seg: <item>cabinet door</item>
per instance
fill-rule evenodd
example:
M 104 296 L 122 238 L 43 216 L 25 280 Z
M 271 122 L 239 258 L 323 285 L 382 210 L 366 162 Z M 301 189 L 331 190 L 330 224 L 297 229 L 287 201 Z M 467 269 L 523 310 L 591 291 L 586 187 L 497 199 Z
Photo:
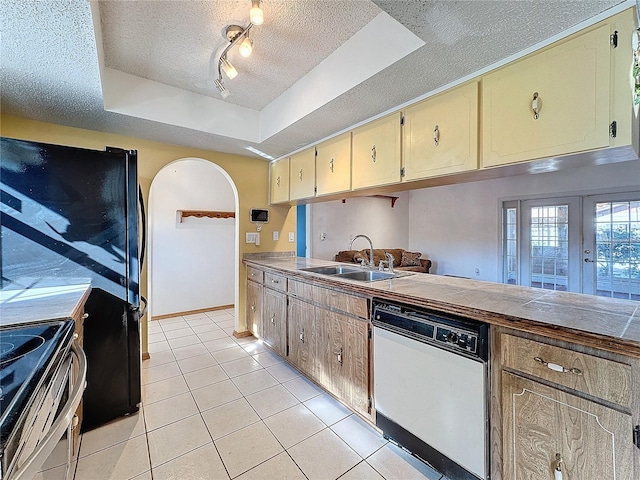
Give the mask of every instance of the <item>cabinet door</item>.
M 478 82 L 473 82 L 410 107 L 404 112 L 403 141 L 403 157 L 405 172 L 404 181 L 478 169 Z
M 544 385 L 504 372 L 502 376 L 503 386 L 504 455 L 503 478 L 517 480 L 548 478 L 553 479 L 555 466 L 558 458 L 562 459 L 562 479 L 630 480 L 634 478 L 633 445 L 631 441 L 632 419 L 629 415 Z
M 285 158 L 277 161 L 270 164 L 270 203 L 272 204 L 285 202 L 289 201 L 289 158 Z
M 610 38 L 610 27 L 605 25 L 484 76 L 482 80 L 483 124 L 483 147 L 482 166 L 487 167 L 605 147 L 609 146 Z M 532 107 L 533 97 L 537 97 L 539 113 L 536 120 Z
M 316 340 L 314 308 L 313 305 L 291 297 L 288 309 L 288 315 L 289 323 L 288 327 L 289 333 L 289 361 L 301 371 L 315 379 L 316 367 Z
M 266 288 L 264 288 L 263 318 L 262 323 L 263 340 L 277 353 L 284 357 L 287 353 L 286 299 L 286 294 Z
M 252 281 L 247 281 L 247 296 L 246 311 L 247 327 L 256 337 L 262 337 L 262 311 L 263 291 L 263 287 L 262 285 Z
M 317 196 L 347 191 L 351 189 L 351 133 L 349 132 L 322 143 L 316 147 L 316 178 Z
M 352 185 L 354 190 L 363 188 L 396 183 L 400 182 L 401 152 L 401 116 L 399 112 L 360 127 L 353 131 L 352 136 Z
M 368 326 L 366 322 L 320 308 L 316 308 L 319 334 L 317 341 L 318 363 L 318 379 L 322 386 L 335 395 L 343 400 L 354 409 L 364 414 L 369 414 L 369 369 Z
M 290 157 L 290 200 L 306 198 L 310 198 L 315 196 L 315 149 L 311 148 Z

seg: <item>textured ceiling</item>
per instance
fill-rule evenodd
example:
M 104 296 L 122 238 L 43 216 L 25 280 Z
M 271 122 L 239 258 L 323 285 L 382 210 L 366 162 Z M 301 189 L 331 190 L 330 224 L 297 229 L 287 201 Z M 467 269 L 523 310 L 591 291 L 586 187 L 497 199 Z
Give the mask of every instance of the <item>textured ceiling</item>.
M 241 74 L 227 85 L 233 94 L 224 102 L 259 111 L 281 96 L 381 12 L 385 12 L 424 41 L 424 45 L 261 142 L 254 143 L 104 110 L 100 70 L 102 66 L 220 101 L 211 83 L 211 57 L 226 45 L 220 30 L 229 23 L 247 24 L 250 0 L 170 1 L 105 1 L 92 11 L 90 2 L 61 0 L 0 0 L 0 99 L 2 112 L 44 121 L 236 154 L 253 155 L 244 149 L 250 145 L 277 158 L 406 103 L 548 39 L 621 3 L 631 8 L 636 1 L 620 0 L 481 1 L 357 0 L 264 0 L 265 24 L 253 27 L 254 54 L 247 60 L 232 52 L 229 57 Z M 316 92 L 310 91 L 306 93 L 311 99 Z

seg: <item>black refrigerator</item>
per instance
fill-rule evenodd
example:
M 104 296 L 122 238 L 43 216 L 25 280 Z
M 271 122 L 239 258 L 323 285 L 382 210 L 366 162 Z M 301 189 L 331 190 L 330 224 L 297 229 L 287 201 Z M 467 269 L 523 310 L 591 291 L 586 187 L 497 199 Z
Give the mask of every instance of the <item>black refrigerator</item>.
M 116 418 L 137 411 L 141 400 L 140 361 L 140 334 L 141 298 L 139 293 L 141 240 L 144 236 L 144 216 L 137 178 L 137 151 L 107 147 L 102 151 L 0 138 L 0 211 L 1 289 L 6 290 L 91 283 L 92 290 L 84 309 L 88 316 L 84 323 L 84 348 L 87 358 L 87 386 L 83 398 L 83 431 L 89 430 Z

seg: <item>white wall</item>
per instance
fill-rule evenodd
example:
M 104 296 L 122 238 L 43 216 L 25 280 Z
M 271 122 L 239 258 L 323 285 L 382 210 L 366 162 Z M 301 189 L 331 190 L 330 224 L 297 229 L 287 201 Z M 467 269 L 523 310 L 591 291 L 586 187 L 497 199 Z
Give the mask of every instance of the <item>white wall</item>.
M 638 161 L 622 163 L 573 169 L 560 172 L 518 176 L 493 180 L 415 190 L 410 192 L 409 209 L 409 248 L 413 251 L 420 251 L 434 263 L 430 273 L 456 275 L 491 281 L 501 281 L 499 254 L 500 250 L 500 213 L 502 200 L 533 196 L 556 197 L 573 193 L 603 193 L 608 190 L 640 191 L 640 166 Z M 474 274 L 477 267 L 480 275 Z
M 235 285 L 235 219 L 219 219 L 187 217 L 180 224 L 176 210 L 189 210 L 235 211 L 235 198 L 231 184 L 217 166 L 208 161 L 197 159 L 183 159 L 167 165 L 155 177 L 151 186 L 149 205 L 150 269 L 151 286 L 150 293 L 150 308 L 153 316 L 234 304 Z
M 393 195 L 399 197 L 392 209 L 391 200 L 386 198 L 368 197 L 349 198 L 343 204 L 341 200 L 312 204 L 309 211 L 310 239 L 307 240 L 311 250 L 310 256 L 318 259 L 333 260 L 336 252 L 347 249 L 352 236 L 363 234 L 371 238 L 374 248 L 407 248 L 409 235 L 409 196 L 408 191 Z M 353 249 L 360 250 L 369 247 L 365 239 L 357 239 L 353 245 Z M 326 233 L 326 238 L 323 242 L 320 238 L 322 233 Z

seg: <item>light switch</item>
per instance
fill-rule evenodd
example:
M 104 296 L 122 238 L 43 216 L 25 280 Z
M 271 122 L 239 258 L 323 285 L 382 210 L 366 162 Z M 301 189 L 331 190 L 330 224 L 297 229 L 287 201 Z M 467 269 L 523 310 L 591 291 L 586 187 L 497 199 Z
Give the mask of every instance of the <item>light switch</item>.
M 295 240 L 294 232 L 289 232 L 288 235 L 288 241 L 291 243 L 293 243 Z
M 247 232 L 246 233 L 246 238 L 245 243 L 250 244 L 254 244 L 259 243 L 259 233 Z
M 279 239 L 279 233 L 278 231 L 274 231 L 273 234 L 273 239 L 274 241 L 278 241 Z

